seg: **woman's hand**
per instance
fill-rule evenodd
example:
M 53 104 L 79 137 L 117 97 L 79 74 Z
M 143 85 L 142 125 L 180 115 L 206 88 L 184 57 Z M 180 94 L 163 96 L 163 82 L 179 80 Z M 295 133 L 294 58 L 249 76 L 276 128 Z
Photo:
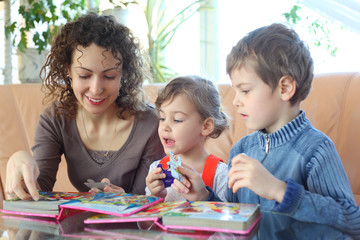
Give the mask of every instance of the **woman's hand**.
M 162 180 L 162 179 L 166 178 L 166 174 L 161 172 L 162 171 L 160 167 L 157 167 L 148 174 L 146 178 L 146 185 L 153 196 L 165 198 L 167 194 L 167 191 Z
M 106 183 L 106 185 L 103 190 L 96 188 L 92 188 L 91 187 L 90 192 L 106 192 L 121 193 L 125 193 L 125 190 L 123 188 L 113 184 L 111 184 L 110 180 L 107 178 L 103 178 L 101 181 L 102 183 Z
M 207 190 L 203 181 L 199 173 L 194 169 L 190 166 L 182 162 L 182 166 L 179 166 L 178 169 L 182 174 L 183 176 L 183 182 L 179 182 L 176 178 L 171 186 L 174 190 L 178 192 L 184 196 L 184 198 L 190 201 L 200 201 L 205 200 L 208 198 L 209 194 L 208 190 Z
M 37 179 L 39 175 L 39 169 L 35 159 L 31 154 L 25 151 L 18 151 L 11 156 L 7 164 L 6 173 L 6 179 L 5 192 L 7 196 L 7 199 L 19 198 L 23 200 L 28 200 L 32 199 L 37 200 L 39 199 Z
M 258 195 L 269 200 L 275 200 L 279 202 L 282 202 L 286 189 L 286 183 L 278 179 L 274 176 L 258 161 L 244 154 L 239 154 L 232 159 L 232 166 L 230 169 L 228 174 L 229 178 L 228 187 L 232 189 L 235 194 L 239 189 L 244 187 L 248 188 Z

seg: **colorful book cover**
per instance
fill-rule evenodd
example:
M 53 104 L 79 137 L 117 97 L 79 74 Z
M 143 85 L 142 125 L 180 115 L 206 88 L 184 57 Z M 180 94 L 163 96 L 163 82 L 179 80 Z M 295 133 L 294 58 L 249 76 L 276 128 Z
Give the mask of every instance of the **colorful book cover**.
M 76 214 L 80 212 L 79 210 L 66 210 L 60 211 L 59 205 L 74 199 L 81 198 L 93 195 L 93 193 L 87 192 L 39 192 L 40 197 L 38 201 L 14 199 L 8 200 L 3 200 L 3 209 L 1 209 L 1 212 L 7 214 L 11 214 L 27 216 L 54 218 L 60 220 L 66 217 Z
M 76 209 L 85 211 L 89 211 L 98 213 L 107 214 L 123 217 L 133 214 L 147 208 L 155 204 L 163 201 L 163 198 L 141 195 L 126 193 L 111 193 L 99 192 L 94 195 L 88 196 L 81 198 L 74 199 L 60 205 L 60 209 Z
M 8 214 L 15 214 L 19 215 L 55 218 L 59 220 L 83 211 L 111 214 L 118 216 L 126 216 L 142 210 L 150 206 L 163 201 L 163 199 L 161 198 L 125 193 L 108 193 L 100 192 L 96 193 L 90 192 L 39 192 L 40 196 L 40 201 L 12 200 L 4 200 L 2 212 Z
M 250 233 L 260 219 L 260 206 L 256 204 L 229 203 L 225 202 L 215 202 L 197 201 L 187 205 L 183 205 L 173 209 L 172 211 L 167 213 L 162 216 L 162 224 L 168 229 L 175 229 L 209 231 L 228 232 L 242 234 L 246 234 Z
M 158 220 L 161 216 L 175 208 L 187 203 L 186 201 L 176 201 L 174 202 L 164 202 L 158 203 L 144 210 L 134 214 L 124 217 L 118 217 L 110 215 L 102 214 L 98 214 L 93 216 L 89 218 L 84 221 L 85 224 L 93 224 L 110 223 L 131 222 L 135 222 L 152 221 L 154 222 Z M 163 226 L 159 227 L 163 228 Z
M 117 217 L 106 215 L 96 215 L 85 220 L 85 224 L 113 223 L 130 222 L 143 222 L 150 221 L 154 223 L 162 230 L 181 231 L 204 231 L 243 234 L 249 234 L 260 220 L 260 206 L 256 204 L 228 203 L 224 202 L 209 202 L 201 201 L 195 202 L 180 201 L 174 202 L 159 203 L 142 211 L 127 217 Z

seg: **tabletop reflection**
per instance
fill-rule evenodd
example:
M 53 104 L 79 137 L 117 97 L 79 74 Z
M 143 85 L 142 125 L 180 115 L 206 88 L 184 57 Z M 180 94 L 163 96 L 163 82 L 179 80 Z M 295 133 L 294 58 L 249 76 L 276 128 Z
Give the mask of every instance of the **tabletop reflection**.
M 360 239 L 355 236 L 350 236 L 335 229 L 324 225 L 296 221 L 289 217 L 268 212 L 263 212 L 261 220 L 251 233 L 247 235 L 243 235 L 215 232 L 217 233 L 207 232 L 181 231 L 162 231 L 154 224 L 150 224 L 147 229 L 140 229 L 137 223 L 92 224 L 84 224 L 83 220 L 89 217 L 92 213 L 84 213 L 75 215 L 67 218 L 58 223 L 50 219 L 42 218 L 34 218 L 4 215 L 0 215 L 0 239 L 20 240 L 37 239 L 140 239 L 200 239 L 253 239 L 253 240 L 266 239 Z

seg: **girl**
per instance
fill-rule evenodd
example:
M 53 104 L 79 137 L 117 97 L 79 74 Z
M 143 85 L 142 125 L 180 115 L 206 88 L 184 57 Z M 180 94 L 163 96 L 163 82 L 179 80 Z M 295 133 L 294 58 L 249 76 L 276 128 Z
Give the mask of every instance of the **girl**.
M 155 104 L 158 111 L 160 123 L 159 124 L 158 133 L 166 154 L 169 155 L 170 151 L 182 159 L 182 162 L 193 167 L 201 175 L 206 185 L 212 188 L 221 198 L 225 200 L 224 195 L 226 188 L 227 166 L 223 161 L 215 156 L 210 154 L 205 150 L 204 143 L 208 137 L 217 138 L 228 125 L 227 117 L 222 111 L 220 101 L 220 97 L 216 88 L 211 81 L 195 76 L 185 76 L 176 78 L 167 84 L 167 86 L 160 92 Z M 182 196 L 170 187 L 165 188 L 163 181 L 161 181 L 167 177 L 158 166 L 159 162 L 165 169 L 168 164 L 169 156 L 164 158 L 151 164 L 148 175 L 146 178 L 146 194 L 165 198 L 165 201 L 172 201 L 185 200 Z

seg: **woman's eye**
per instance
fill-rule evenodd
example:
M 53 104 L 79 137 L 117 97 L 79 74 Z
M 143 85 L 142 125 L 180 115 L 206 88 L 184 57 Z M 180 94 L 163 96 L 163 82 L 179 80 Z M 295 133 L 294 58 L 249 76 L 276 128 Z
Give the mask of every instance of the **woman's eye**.
M 183 122 L 183 120 L 174 119 L 174 122 L 179 123 Z
M 161 118 L 160 116 L 159 121 L 161 122 L 165 120 L 165 118 Z
M 243 90 L 241 91 L 245 94 L 249 93 L 249 90 Z
M 115 76 L 105 76 L 105 78 L 111 80 L 115 79 Z
M 90 77 L 86 75 L 79 75 L 79 78 L 82 79 L 88 79 Z

